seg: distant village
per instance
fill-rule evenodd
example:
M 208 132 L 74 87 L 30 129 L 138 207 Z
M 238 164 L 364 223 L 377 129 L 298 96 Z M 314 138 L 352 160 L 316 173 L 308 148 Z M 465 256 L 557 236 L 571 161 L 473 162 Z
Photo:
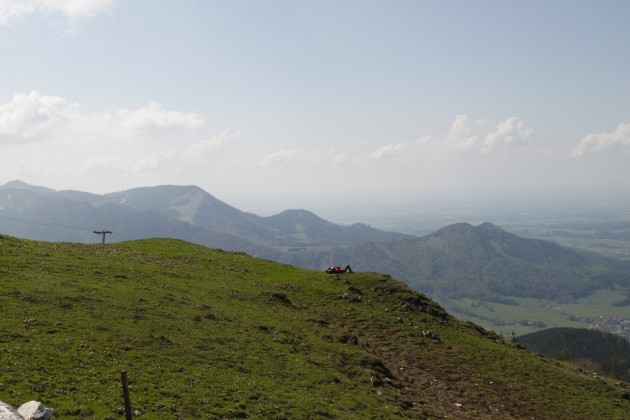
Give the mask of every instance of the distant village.
M 614 334 L 619 335 L 630 341 L 630 319 L 619 316 L 613 315 L 603 315 L 593 321 L 592 326 L 597 329 L 602 331 L 609 332 Z

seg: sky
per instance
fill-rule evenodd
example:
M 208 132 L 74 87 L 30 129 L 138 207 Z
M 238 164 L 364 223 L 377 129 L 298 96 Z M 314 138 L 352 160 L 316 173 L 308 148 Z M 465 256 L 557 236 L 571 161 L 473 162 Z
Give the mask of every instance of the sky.
M 611 0 L 476 0 L 0 0 L 0 185 L 15 179 L 56 189 L 73 189 L 102 194 L 138 187 L 168 184 L 197 185 L 229 205 L 259 214 L 272 214 L 287 208 L 307 208 L 315 211 L 337 205 L 361 208 L 387 203 L 391 208 L 421 201 L 471 199 L 512 194 L 527 197 L 557 197 L 603 191 L 619 196 L 630 196 L 630 2 Z

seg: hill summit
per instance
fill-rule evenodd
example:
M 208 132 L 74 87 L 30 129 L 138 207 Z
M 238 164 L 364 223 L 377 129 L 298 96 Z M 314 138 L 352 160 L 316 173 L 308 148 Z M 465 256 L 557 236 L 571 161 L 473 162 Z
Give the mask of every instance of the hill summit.
M 141 415 L 172 418 L 435 418 L 625 418 L 630 409 L 629 385 L 594 375 L 558 361 L 544 359 L 470 323 L 458 321 L 435 302 L 386 275 L 374 273 L 330 275 L 231 252 L 215 250 L 174 239 L 151 239 L 104 245 L 34 242 L 0 235 L 0 271 L 2 275 L 0 337 L 0 399 L 10 404 L 31 399 L 40 401 L 64 418 L 84 417 L 115 418 L 121 414 L 119 371 L 128 371 L 133 408 Z
M 415 287 L 431 292 L 433 296 L 445 299 L 458 299 L 464 297 L 489 300 L 511 297 L 525 297 L 554 300 L 560 302 L 574 301 L 596 291 L 618 287 L 624 290 L 630 286 L 630 266 L 628 262 L 604 257 L 600 255 L 561 246 L 545 240 L 522 238 L 508 232 L 491 223 L 484 223 L 475 227 L 466 223 L 457 223 L 443 228 L 434 233 L 421 238 L 403 240 L 383 248 L 391 255 L 403 260 L 402 266 L 407 272 L 400 276 L 406 279 L 415 274 L 408 282 Z M 398 271 L 392 270 L 395 275 L 399 275 Z

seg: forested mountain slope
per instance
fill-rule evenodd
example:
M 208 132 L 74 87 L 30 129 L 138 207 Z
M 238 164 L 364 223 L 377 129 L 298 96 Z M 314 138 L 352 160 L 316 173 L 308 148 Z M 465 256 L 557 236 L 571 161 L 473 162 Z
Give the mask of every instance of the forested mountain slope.
M 573 362 L 595 372 L 627 381 L 630 381 L 630 342 L 617 335 L 592 329 L 566 328 L 551 328 L 517 337 L 518 342 L 526 347 L 543 355 Z

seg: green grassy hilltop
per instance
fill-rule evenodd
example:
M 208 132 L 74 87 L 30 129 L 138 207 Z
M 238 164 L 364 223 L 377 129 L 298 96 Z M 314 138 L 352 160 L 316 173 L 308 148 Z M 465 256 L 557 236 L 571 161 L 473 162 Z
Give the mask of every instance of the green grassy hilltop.
M 35 398 L 56 411 L 56 418 L 88 417 L 118 419 L 122 412 L 120 370 L 128 371 L 133 409 L 143 418 L 438 418 L 627 418 L 630 408 L 630 385 L 601 377 L 561 362 L 540 357 L 474 325 L 452 318 L 436 303 L 386 275 L 363 273 L 335 276 L 169 239 L 155 239 L 105 245 L 34 242 L 0 235 L 0 400 L 16 406 Z

